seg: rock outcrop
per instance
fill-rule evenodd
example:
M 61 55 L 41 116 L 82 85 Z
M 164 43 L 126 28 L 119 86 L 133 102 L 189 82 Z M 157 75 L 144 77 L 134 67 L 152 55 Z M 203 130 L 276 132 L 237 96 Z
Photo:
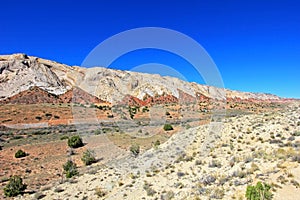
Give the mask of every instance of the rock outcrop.
M 193 98 L 200 100 L 209 99 L 225 100 L 226 98 L 246 100 L 264 100 L 277 101 L 281 99 L 275 95 L 267 94 L 261 94 L 246 92 L 233 91 L 195 83 L 191 83 L 183 81 L 177 78 L 169 77 L 163 77 L 159 75 L 116 70 L 101 67 L 87 68 L 75 66 L 69 66 L 52 61 L 30 56 L 23 54 L 8 55 L 0 56 L 0 100 L 7 99 L 21 92 L 28 90 L 33 87 L 37 87 L 53 95 L 61 95 L 74 88 L 79 88 L 93 96 L 105 101 L 112 103 L 118 103 L 123 100 L 133 102 L 133 104 L 148 104 L 152 102 L 156 103 L 167 102 L 194 101 Z M 64 96 L 69 96 L 69 92 Z

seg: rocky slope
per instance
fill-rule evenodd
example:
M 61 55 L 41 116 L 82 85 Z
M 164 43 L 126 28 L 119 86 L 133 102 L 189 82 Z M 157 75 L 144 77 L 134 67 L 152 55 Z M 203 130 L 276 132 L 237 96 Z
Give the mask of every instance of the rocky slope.
M 245 193 L 247 185 L 252 185 L 260 181 L 271 185 L 275 200 L 287 199 L 292 200 L 299 199 L 300 175 L 299 157 L 300 139 L 300 126 L 299 103 L 294 103 L 281 112 L 271 112 L 262 114 L 244 115 L 227 118 L 223 124 L 213 123 L 189 129 L 174 135 L 166 142 L 156 147 L 142 153 L 136 157 L 126 154 L 115 156 L 113 160 L 103 165 L 96 171 L 91 168 L 81 176 L 65 181 L 42 187 L 40 192 L 30 195 L 26 195 L 18 199 L 37 199 L 41 196 L 45 199 L 154 199 L 186 199 L 190 200 L 197 199 L 245 199 Z M 115 146 L 111 145 L 110 149 L 113 150 Z
M 281 99 L 274 95 L 234 91 L 193 83 L 186 82 L 172 77 L 163 77 L 159 75 L 116 70 L 98 67 L 92 68 L 86 68 L 75 66 L 72 67 L 52 61 L 47 60 L 22 54 L 7 55 L 0 56 L 0 100 L 6 99 L 29 89 L 34 86 L 36 86 L 52 94 L 59 95 L 64 94 L 73 87 L 77 87 L 102 100 L 112 103 L 117 103 L 125 97 L 129 95 L 140 100 L 161 102 L 165 100 L 158 97 L 166 97 L 167 101 L 181 100 L 187 97 L 198 98 L 211 98 L 221 100 L 227 98 L 247 100 L 268 100 L 277 101 Z
M 47 103 L 71 103 L 84 104 L 88 103 L 99 104 L 105 104 L 109 105 L 109 103 L 101 100 L 98 98 L 86 92 L 79 88 L 75 87 L 62 94 L 58 95 L 53 94 L 46 91 L 36 86 L 32 86 L 27 90 L 20 92 L 17 94 L 0 101 L 0 103 L 21 104 L 26 104 Z

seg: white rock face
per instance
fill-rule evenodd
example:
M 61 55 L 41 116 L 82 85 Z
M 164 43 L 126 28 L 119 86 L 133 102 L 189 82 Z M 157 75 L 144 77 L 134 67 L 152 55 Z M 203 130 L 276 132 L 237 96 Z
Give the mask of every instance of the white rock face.
M 61 94 L 66 92 L 67 90 L 66 86 L 50 68 L 50 67 L 44 64 L 40 63 L 38 58 L 32 57 L 28 57 L 23 54 L 17 54 L 9 56 L 0 56 L 0 94 L 1 98 L 5 98 L 16 94 L 20 92 L 28 89 L 33 86 L 37 86 L 51 93 L 56 94 Z
M 8 55 L 0 56 L 0 97 L 3 99 L 12 96 L 33 86 L 37 86 L 53 94 L 62 94 L 72 87 L 76 86 L 98 97 L 103 100 L 113 103 L 120 101 L 126 95 L 130 95 L 142 99 L 147 95 L 153 96 L 167 94 L 172 95 L 179 98 L 179 90 L 195 97 L 198 92 L 210 98 L 219 99 L 225 99 L 225 97 L 247 99 L 251 98 L 265 100 L 279 100 L 280 98 L 276 96 L 267 94 L 258 94 L 227 90 L 226 89 L 186 82 L 176 78 L 170 77 L 163 77 L 159 75 L 116 70 L 98 67 L 90 68 L 86 68 L 74 66 L 72 67 L 52 61 L 47 60 L 35 57 L 28 56 L 23 54 Z

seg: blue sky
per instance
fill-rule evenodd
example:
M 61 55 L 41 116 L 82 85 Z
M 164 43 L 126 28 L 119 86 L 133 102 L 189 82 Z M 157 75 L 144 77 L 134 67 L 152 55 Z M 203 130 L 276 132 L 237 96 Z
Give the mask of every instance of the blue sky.
M 74 1 L 69 0 L 35 1 L 31 0 L 21 1 L 1 1 L 0 48 L 0 54 L 7 54 L 21 52 L 31 55 L 54 60 L 71 65 L 80 65 L 89 52 L 101 42 L 118 33 L 130 29 L 148 26 L 169 28 L 185 34 L 194 39 L 204 47 L 216 64 L 221 74 L 226 88 L 245 91 L 273 93 L 283 97 L 293 97 L 300 98 L 300 17 L 299 13 L 300 7 L 300 2 L 296 0 L 244 0 L 218 0 L 184 0 L 159 0 L 144 1 L 122 0 Z M 187 62 L 167 52 L 148 49 L 132 52 L 115 61 L 111 67 L 123 69 L 130 69 L 137 65 L 148 63 L 160 63 L 172 67 L 185 76 L 188 80 L 203 83 L 201 77 L 195 77 Z

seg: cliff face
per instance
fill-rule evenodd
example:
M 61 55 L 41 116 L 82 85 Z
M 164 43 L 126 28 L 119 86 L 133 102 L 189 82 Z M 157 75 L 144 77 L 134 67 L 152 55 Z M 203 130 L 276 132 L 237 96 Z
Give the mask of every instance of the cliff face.
M 276 101 L 281 99 L 274 95 L 234 91 L 193 83 L 186 82 L 176 78 L 170 77 L 163 77 L 159 75 L 116 70 L 98 67 L 92 68 L 86 68 L 75 66 L 69 66 L 52 61 L 30 56 L 23 54 L 8 55 L 0 56 L 0 100 L 3 100 L 28 90 L 33 87 L 37 87 L 53 95 L 60 95 L 64 94 L 71 95 L 66 92 L 74 88 L 78 88 L 98 98 L 92 101 L 97 102 L 101 100 L 113 103 L 128 101 L 128 99 L 135 99 L 135 101 L 141 100 L 147 103 L 155 102 L 160 103 L 164 101 L 169 102 L 174 102 L 188 99 L 189 101 L 193 101 L 193 98 L 201 99 L 205 98 L 209 98 L 222 100 L 226 97 L 231 99 L 252 100 L 267 100 Z

